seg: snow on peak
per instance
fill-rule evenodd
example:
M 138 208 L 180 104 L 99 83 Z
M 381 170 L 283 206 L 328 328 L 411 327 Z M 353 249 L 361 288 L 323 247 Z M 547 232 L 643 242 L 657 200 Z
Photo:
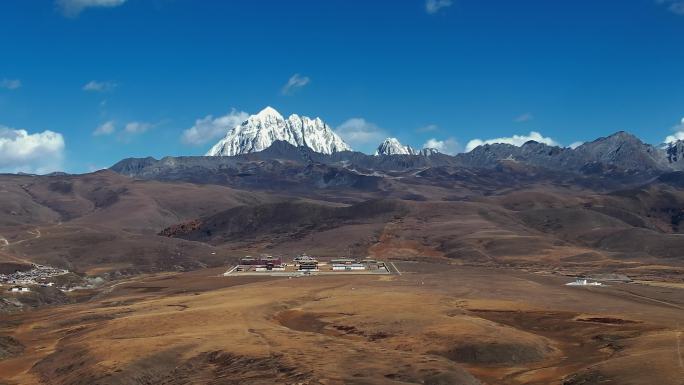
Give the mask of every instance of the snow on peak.
M 231 156 L 262 151 L 271 146 L 274 141 L 285 141 L 295 146 L 305 146 L 319 153 L 329 154 L 352 149 L 319 118 L 312 119 L 308 117 L 292 114 L 286 119 L 276 110 L 270 106 L 265 108 L 258 113 L 251 116 L 239 125 L 234 127 L 226 127 L 228 134 L 207 152 L 205 156 Z
M 277 119 L 283 119 L 283 117 L 277 110 L 270 106 L 267 106 L 254 116 L 263 119 L 269 117 L 273 117 Z
M 394 138 L 387 138 L 379 145 L 375 153 L 376 156 L 383 155 L 416 155 L 417 153 L 413 148 L 409 146 L 405 146 L 400 143 L 398 139 Z

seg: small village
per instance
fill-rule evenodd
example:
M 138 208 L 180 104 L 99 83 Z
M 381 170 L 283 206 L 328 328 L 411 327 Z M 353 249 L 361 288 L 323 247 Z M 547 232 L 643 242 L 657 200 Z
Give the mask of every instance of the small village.
M 293 258 L 291 262 L 285 262 L 283 257 L 277 256 L 266 255 L 258 257 L 246 256 L 241 259 L 239 264 L 226 272 L 223 276 L 236 275 L 257 275 L 294 276 L 319 275 L 332 274 L 391 274 L 390 267 L 384 262 L 367 258 L 363 259 L 349 258 L 335 258 L 324 261 L 306 254 L 301 254 Z
M 31 286 L 51 287 L 54 286 L 54 282 L 51 282 L 51 278 L 70 273 L 67 269 L 62 269 L 36 264 L 34 264 L 30 270 L 22 271 L 15 271 L 14 273 L 6 274 L 0 274 L 0 285 L 7 285 L 11 287 L 6 290 L 13 293 L 26 293 L 31 292 Z

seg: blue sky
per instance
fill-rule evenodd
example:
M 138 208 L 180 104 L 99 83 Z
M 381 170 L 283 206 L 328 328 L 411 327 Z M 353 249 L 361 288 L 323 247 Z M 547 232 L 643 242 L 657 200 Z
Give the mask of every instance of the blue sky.
M 58 169 L 79 173 L 108 166 L 128 156 L 202 155 L 221 135 L 220 124 L 229 124 L 270 104 L 286 116 L 292 113 L 321 117 L 351 142 L 355 149 L 370 152 L 386 136 L 396 136 L 404 143 L 421 148 L 427 141 L 450 152 L 465 150 L 472 139 L 520 142 L 536 131 L 541 139 L 566 146 L 626 129 L 650 143 L 661 143 L 666 137 L 684 132 L 684 25 L 684 0 L 517 0 L 414 0 L 396 1 L 302 0 L 191 1 L 187 0 L 12 0 L 0 2 L 0 171 L 47 171 Z

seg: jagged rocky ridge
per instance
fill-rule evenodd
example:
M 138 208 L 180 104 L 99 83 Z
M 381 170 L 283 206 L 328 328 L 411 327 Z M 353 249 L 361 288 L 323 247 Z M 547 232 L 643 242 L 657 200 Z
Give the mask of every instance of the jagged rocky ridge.
M 250 116 L 242 123 L 234 127 L 226 127 L 227 134 L 207 152 L 204 156 L 232 156 L 260 152 L 265 150 L 278 141 L 284 141 L 296 147 L 306 147 L 315 152 L 329 155 L 339 152 L 353 150 L 330 127 L 319 118 L 312 119 L 308 117 L 292 114 L 286 119 L 276 110 L 271 107 L 267 107 L 258 113 Z M 404 146 L 395 138 L 388 138 L 378 146 L 375 155 L 431 155 L 440 151 L 434 149 L 424 149 L 418 152 L 409 146 Z
M 481 146 L 469 152 L 452 156 L 436 152 L 424 151 L 414 155 L 369 155 L 352 151 L 340 151 L 329 154 L 317 152 L 306 146 L 295 146 L 285 141 L 275 141 L 271 146 L 260 152 L 220 157 L 168 157 L 158 160 L 153 158 L 125 159 L 112 166 L 110 170 L 132 177 L 144 179 L 180 180 L 198 183 L 212 183 L 236 186 L 265 186 L 286 189 L 326 188 L 340 186 L 374 190 L 379 184 L 394 177 L 429 177 L 432 181 L 442 178 L 489 178 L 488 173 L 502 180 L 507 173 L 517 172 L 516 178 L 539 176 L 562 184 L 569 180 L 576 184 L 604 185 L 608 189 L 641 184 L 670 172 L 684 170 L 682 155 L 683 142 L 672 143 L 668 148 L 661 148 L 644 143 L 629 133 L 619 132 L 610 136 L 586 143 L 574 149 L 553 146 L 531 141 L 519 147 L 507 144 L 490 144 Z
M 210 149 L 205 156 L 232 156 L 263 151 L 277 141 L 284 141 L 296 146 L 307 147 L 319 153 L 330 154 L 351 149 L 330 127 L 319 118 L 312 119 L 308 117 L 292 114 L 286 119 L 277 111 L 271 107 L 267 107 L 257 114 L 251 116 L 241 124 L 233 128 L 227 127 L 228 131 L 227 135 Z
M 406 145 L 407 146 L 402 145 L 397 138 L 386 138 L 378 147 L 375 153 L 376 156 L 383 155 L 417 155 L 420 154 L 410 146 Z
M 615 169 L 634 172 L 651 172 L 684 170 L 684 142 L 680 141 L 672 143 L 665 149 L 644 143 L 636 137 L 626 132 L 619 132 L 612 135 L 588 142 L 574 149 L 547 145 L 533 141 L 528 142 L 519 147 L 507 144 L 488 144 L 480 146 L 469 152 L 451 156 L 429 149 L 411 154 L 395 154 L 371 156 L 359 152 L 344 150 L 331 153 L 323 153 L 304 146 L 295 146 L 286 141 L 277 140 L 260 152 L 235 155 L 227 160 L 218 160 L 207 157 L 202 160 L 206 163 L 278 159 L 323 163 L 328 164 L 342 163 L 386 170 L 393 170 L 444 165 L 484 168 L 491 168 L 505 161 L 513 161 L 550 169 L 560 169 L 581 172 L 590 172 L 597 169 Z M 125 159 L 113 166 L 112 170 L 129 175 L 135 175 L 146 168 L 158 166 L 162 162 L 170 165 L 192 157 L 165 158 L 161 161 L 150 157 Z

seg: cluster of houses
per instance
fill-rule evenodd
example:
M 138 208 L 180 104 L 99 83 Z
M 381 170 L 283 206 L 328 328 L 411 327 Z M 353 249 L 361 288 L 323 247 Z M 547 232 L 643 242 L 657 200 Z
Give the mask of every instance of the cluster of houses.
M 26 293 L 31 292 L 31 286 L 49 287 L 54 286 L 54 282 L 49 282 L 49 279 L 53 277 L 63 275 L 70 272 L 67 270 L 36 264 L 34 264 L 30 270 L 22 271 L 15 271 L 14 273 L 6 274 L 0 274 L 0 285 L 11 285 L 11 287 L 7 290 L 12 293 Z

